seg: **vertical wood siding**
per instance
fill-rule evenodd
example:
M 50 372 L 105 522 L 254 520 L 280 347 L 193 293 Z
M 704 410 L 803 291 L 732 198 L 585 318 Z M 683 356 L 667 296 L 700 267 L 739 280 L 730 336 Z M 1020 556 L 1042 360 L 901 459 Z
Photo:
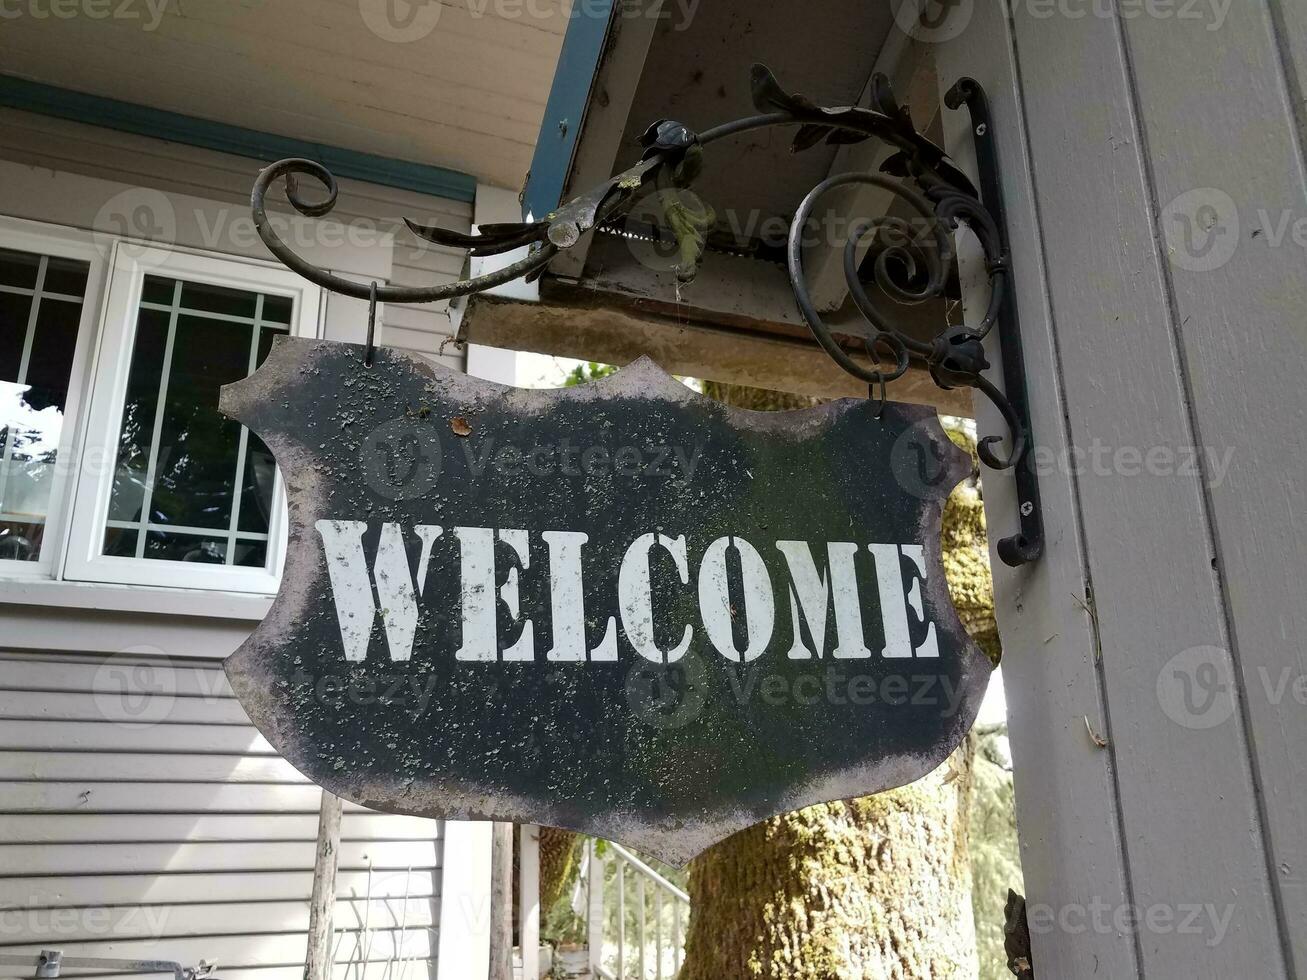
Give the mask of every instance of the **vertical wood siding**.
M 1295 978 L 1307 974 L 1307 761 L 1307 712 L 1302 703 L 1307 615 L 1301 589 L 1307 541 L 1307 404 L 1300 378 L 1307 351 L 1301 311 L 1307 307 L 1307 251 L 1293 240 L 1293 225 L 1307 216 L 1303 131 L 1304 12 L 1299 2 L 1218 5 L 1062 4 L 975 5 L 968 24 L 937 50 L 944 86 L 962 74 L 976 75 L 994 96 L 1035 417 L 1049 550 L 1041 565 L 1013 572 L 996 565 L 1021 836 L 1038 976 Z M 986 493 L 992 540 L 1015 529 L 1010 484 L 990 477 Z M 1101 749 L 1086 730 L 1086 719 L 1108 744 Z
M 142 658 L 7 653 L 0 656 L 0 952 L 61 948 L 66 955 L 171 959 L 193 966 L 201 958 L 220 964 L 220 977 L 296 978 L 302 974 L 320 792 L 274 753 L 245 716 L 217 665 Z M 407 977 L 434 978 L 440 886 L 439 822 L 375 813 L 347 803 L 342 823 L 335 945 L 340 975 L 397 976 L 399 955 L 412 957 Z

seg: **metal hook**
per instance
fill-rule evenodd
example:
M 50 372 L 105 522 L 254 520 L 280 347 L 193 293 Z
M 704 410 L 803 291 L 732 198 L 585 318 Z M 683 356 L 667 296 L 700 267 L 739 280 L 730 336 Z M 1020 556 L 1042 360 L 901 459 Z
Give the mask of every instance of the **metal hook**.
M 886 380 L 884 374 L 878 374 L 880 391 L 877 409 L 873 418 L 878 421 L 882 418 L 887 399 Z M 874 383 L 868 386 L 868 396 L 869 400 L 875 397 L 874 393 L 877 385 Z
M 370 283 L 369 294 L 369 311 L 364 364 L 370 368 L 373 364 L 375 347 L 374 343 L 377 295 L 377 284 L 375 280 Z

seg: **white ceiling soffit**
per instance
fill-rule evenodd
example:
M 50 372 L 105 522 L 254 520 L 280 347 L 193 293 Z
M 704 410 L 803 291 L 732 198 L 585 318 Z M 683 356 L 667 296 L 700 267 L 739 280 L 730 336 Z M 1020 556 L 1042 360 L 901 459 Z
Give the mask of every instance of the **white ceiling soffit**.
M 221 123 L 468 173 L 492 184 L 517 189 L 525 179 L 569 17 L 569 0 L 194 0 L 18 0 L 9 4 L 0 26 L 0 71 L 20 78 Z

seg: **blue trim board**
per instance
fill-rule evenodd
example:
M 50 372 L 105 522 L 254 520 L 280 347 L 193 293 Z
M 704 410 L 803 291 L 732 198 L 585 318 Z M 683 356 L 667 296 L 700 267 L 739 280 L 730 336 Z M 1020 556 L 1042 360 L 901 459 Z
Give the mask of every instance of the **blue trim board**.
M 537 221 L 559 205 L 570 168 L 613 15 L 614 0 L 590 0 L 574 4 L 571 24 L 566 33 L 536 146 L 524 197 L 524 216 L 531 212 Z
M 287 157 L 304 157 L 322 164 L 338 177 L 355 179 L 467 203 L 474 202 L 477 178 L 459 171 L 285 137 L 34 82 L 0 74 L 0 105 L 40 114 L 246 157 L 268 163 Z

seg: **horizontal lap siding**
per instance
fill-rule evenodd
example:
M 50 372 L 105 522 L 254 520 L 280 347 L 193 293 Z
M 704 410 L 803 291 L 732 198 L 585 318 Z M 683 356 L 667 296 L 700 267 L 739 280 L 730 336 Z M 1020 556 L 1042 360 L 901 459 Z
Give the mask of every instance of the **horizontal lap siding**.
M 181 195 L 225 204 L 219 211 L 207 215 L 194 234 L 178 244 L 221 252 L 234 252 L 270 258 L 262 244 L 254 240 L 249 205 L 250 189 L 262 163 L 254 160 L 0 107 L 0 130 L 7 135 L 0 159 L 166 193 L 184 213 Z M 309 258 L 336 271 L 366 277 L 374 272 L 358 265 L 356 253 L 384 251 L 379 232 L 394 235 L 389 255 L 367 254 L 369 264 L 384 259 L 396 284 L 429 286 L 450 283 L 461 277 L 464 253 L 420 242 L 404 225 L 403 218 L 466 233 L 470 228 L 472 205 L 352 180 L 341 180 L 337 206 L 323 223 L 340 222 L 351 229 L 345 240 L 358 242 L 358 248 L 317 248 Z M 449 344 L 451 329 L 446 303 L 405 307 L 386 305 L 379 324 L 378 343 L 440 357 L 447 366 L 462 369 L 462 355 Z M 0 213 L 40 220 L 68 221 L 80 227 L 91 227 L 106 201 L 91 195 L 85 214 L 51 217 L 44 201 L 7 200 L 0 187 Z M 345 339 L 361 341 L 366 322 L 366 306 L 360 302 L 349 315 L 357 324 L 357 335 Z M 291 214 L 279 190 L 270 195 L 270 213 Z M 190 226 L 177 214 L 179 231 Z
M 320 792 L 280 758 L 252 726 L 218 667 L 182 666 L 160 661 L 0 652 L 0 953 L 25 953 L 52 946 L 71 956 L 167 959 L 194 966 L 201 958 L 215 963 L 226 980 L 281 980 L 302 975 Z M 341 977 L 349 963 L 370 965 L 363 978 L 379 977 L 402 956 L 410 957 L 406 978 L 433 978 L 440 891 L 439 822 L 372 812 L 346 803 L 339 854 L 336 955 Z

